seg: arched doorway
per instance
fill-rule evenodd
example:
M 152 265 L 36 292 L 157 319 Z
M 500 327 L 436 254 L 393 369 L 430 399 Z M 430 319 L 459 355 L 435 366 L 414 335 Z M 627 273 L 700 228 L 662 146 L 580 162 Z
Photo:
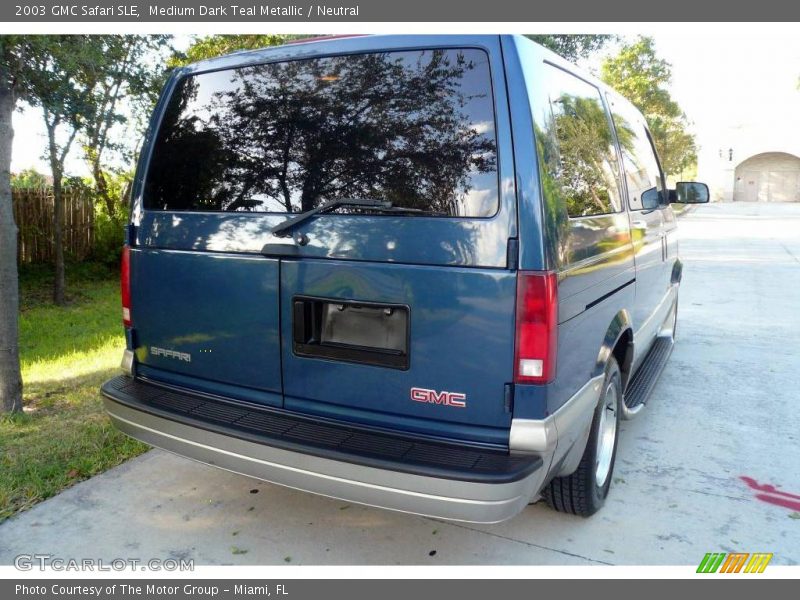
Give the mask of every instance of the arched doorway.
M 800 157 L 791 154 L 780 152 L 772 152 L 755 155 L 749 158 L 738 165 L 735 170 L 734 201 L 767 202 L 800 202 Z

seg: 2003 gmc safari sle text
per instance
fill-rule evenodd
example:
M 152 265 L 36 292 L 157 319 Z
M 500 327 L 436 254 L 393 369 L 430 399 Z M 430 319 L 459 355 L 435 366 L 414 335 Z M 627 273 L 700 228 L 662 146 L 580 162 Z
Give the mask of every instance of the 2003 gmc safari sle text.
M 463 521 L 496 522 L 511 518 L 541 496 L 556 510 L 590 516 L 602 506 L 611 485 L 620 420 L 639 414 L 670 353 L 674 338 L 681 271 L 672 202 L 708 202 L 707 186 L 685 182 L 668 191 L 644 117 L 617 93 L 522 36 L 368 36 L 323 40 L 236 54 L 195 64 L 173 73 L 155 110 L 137 171 L 122 266 L 123 315 L 127 342 L 121 375 L 102 385 L 107 410 L 120 430 L 145 442 L 212 465 L 279 484 L 373 506 Z

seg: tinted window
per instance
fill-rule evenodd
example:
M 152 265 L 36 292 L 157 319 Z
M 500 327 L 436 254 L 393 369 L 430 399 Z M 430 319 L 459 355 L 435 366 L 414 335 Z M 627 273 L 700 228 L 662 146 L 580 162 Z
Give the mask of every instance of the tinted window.
M 609 98 L 614 123 L 622 154 L 628 192 L 629 207 L 633 210 L 652 209 L 658 207 L 663 191 L 663 183 L 659 166 L 644 120 L 637 111 L 623 102 Z
M 309 210 L 327 200 L 339 198 L 373 198 L 391 200 L 394 205 L 456 216 L 484 217 L 493 215 L 499 206 L 494 116 L 488 57 L 484 51 L 465 49 L 378 53 L 276 63 L 201 74 L 182 79 L 170 100 L 156 138 L 145 189 L 146 209 L 219 211 L 292 212 Z
M 598 89 L 570 74 L 554 67 L 547 66 L 545 70 L 548 105 L 543 121 L 539 124 L 540 148 L 543 154 L 547 191 L 558 195 L 565 204 L 569 217 L 580 217 L 618 212 L 621 208 L 617 178 L 618 168 L 616 152 L 614 148 L 611 126 Z

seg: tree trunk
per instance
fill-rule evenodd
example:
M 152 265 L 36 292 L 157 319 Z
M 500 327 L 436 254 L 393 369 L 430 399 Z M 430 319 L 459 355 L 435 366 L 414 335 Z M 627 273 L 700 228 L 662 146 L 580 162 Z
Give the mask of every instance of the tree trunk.
M 118 223 L 118 213 L 115 200 L 110 194 L 107 181 L 101 165 L 101 159 L 99 151 L 95 148 L 91 148 L 86 151 L 86 156 L 91 168 L 97 194 L 105 205 L 109 217 L 114 223 Z M 90 140 L 90 144 L 97 144 L 97 140 Z
M 62 182 L 63 176 L 62 167 L 58 160 L 58 152 L 55 137 L 55 126 L 47 125 L 50 151 L 50 161 L 53 180 L 54 212 L 54 240 L 55 272 L 53 292 L 53 300 L 56 305 L 63 306 L 65 302 L 65 272 L 63 242 L 63 205 Z
M 63 242 L 63 208 L 62 179 L 60 171 L 58 174 L 54 170 L 54 181 L 53 185 L 54 203 L 54 226 L 55 274 L 53 294 L 53 300 L 56 305 L 64 306 L 65 302 L 65 272 Z
M 117 222 L 117 218 L 118 216 L 114 199 L 109 192 L 107 182 L 98 158 L 98 161 L 93 161 L 92 166 L 93 175 L 95 182 L 95 188 L 98 194 L 104 203 L 109 216 L 112 222 Z
M 18 312 L 19 306 L 17 260 L 17 229 L 14 221 L 10 180 L 13 135 L 12 118 L 15 103 L 11 79 L 5 68 L 0 67 L 0 412 L 16 412 L 22 410 L 22 383 L 18 347 Z

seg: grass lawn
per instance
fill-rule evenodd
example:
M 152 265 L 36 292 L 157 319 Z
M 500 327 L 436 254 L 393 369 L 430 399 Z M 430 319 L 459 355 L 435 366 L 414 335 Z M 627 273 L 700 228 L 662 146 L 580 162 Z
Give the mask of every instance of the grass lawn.
M 21 298 L 20 349 L 24 387 L 24 414 L 0 417 L 0 522 L 75 483 L 99 473 L 145 451 L 148 447 L 125 436 L 114 429 L 103 411 L 98 388 L 103 381 L 119 372 L 119 363 L 124 345 L 121 322 L 118 275 L 101 265 L 79 264 L 67 269 L 68 307 L 55 307 L 50 300 L 52 275 L 50 270 L 42 267 L 26 268 L 20 274 Z

